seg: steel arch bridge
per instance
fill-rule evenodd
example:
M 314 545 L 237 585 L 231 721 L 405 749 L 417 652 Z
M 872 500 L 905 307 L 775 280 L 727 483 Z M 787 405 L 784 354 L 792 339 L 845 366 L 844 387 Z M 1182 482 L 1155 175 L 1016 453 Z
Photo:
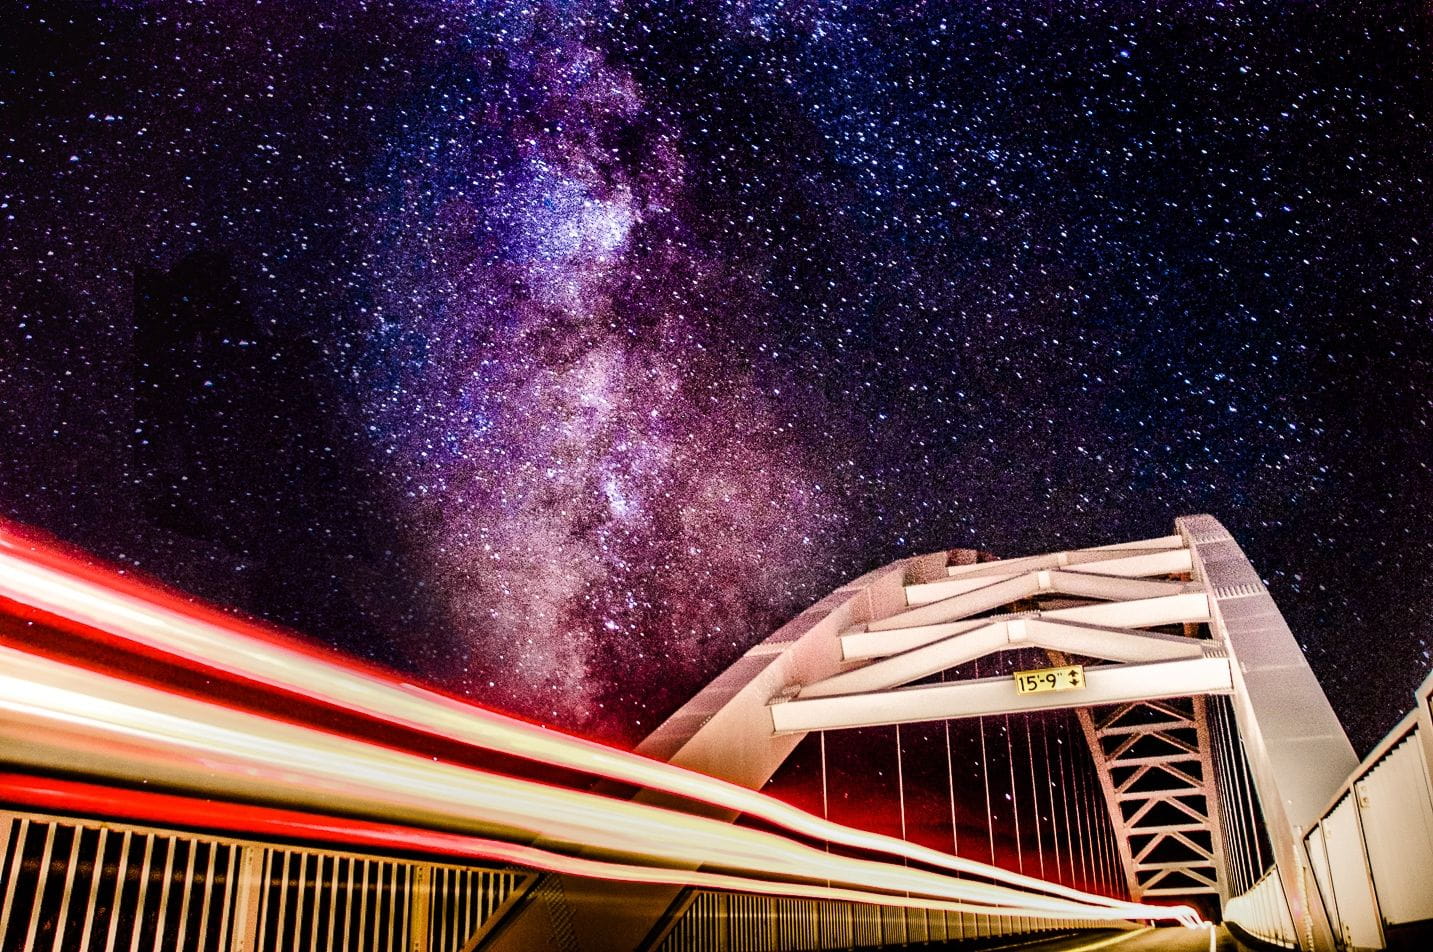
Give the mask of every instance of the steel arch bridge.
M 846 585 L 759 644 L 662 725 L 640 748 L 663 759 L 756 788 L 766 782 L 807 732 L 1073 708 L 1096 767 L 1125 885 L 1132 900 L 1215 895 L 1225 907 L 1272 870 L 1260 893 L 1277 891 L 1288 912 L 1284 940 L 1325 949 L 1334 942 L 1326 912 L 1308 887 L 1309 856 L 1299 834 L 1352 772 L 1358 759 L 1289 629 L 1245 554 L 1217 519 L 1204 515 L 1179 518 L 1170 536 L 999 561 L 972 550 L 941 552 L 892 563 Z M 987 657 L 1020 649 L 1039 649 L 1053 667 L 1081 658 L 1085 684 L 1080 690 L 1018 694 L 1009 675 L 933 682 L 929 679 Z M 1160 853 L 1172 844 L 1181 848 L 1172 860 Z
M 1419 690 L 1417 708 L 1360 764 L 1270 595 L 1230 534 L 1211 516 L 1187 516 L 1165 537 L 1004 560 L 966 549 L 904 559 L 849 582 L 742 655 L 630 754 L 488 712 L 155 588 L 123 579 L 14 530 L 0 531 L 0 949 L 403 949 L 407 950 L 808 949 L 989 941 L 1221 916 L 1241 937 L 1304 950 L 1417 947 L 1433 933 L 1433 678 Z M 952 724 L 979 742 L 990 863 L 957 849 L 957 778 L 949 773 L 950 849 L 831 819 L 826 808 L 826 746 L 863 729 L 893 727 L 902 833 L 907 816 L 900 725 L 943 723 L 950 771 Z M 1040 829 L 1056 830 L 1056 798 L 1065 806 L 1066 878 L 1057 852 L 1048 878 L 1002 867 L 985 748 L 987 723 L 1026 717 L 1027 754 L 1034 756 L 1028 719 L 1063 717 L 1088 757 L 1028 788 L 1041 873 L 1047 872 Z M 761 792 L 816 742 L 820 750 L 822 810 L 804 810 Z M 1077 770 L 1096 794 L 1076 833 L 1068 821 Z M 1075 876 L 1076 840 L 1096 866 L 1096 840 L 1111 877 Z M 1017 857 L 1022 843 L 1014 754 L 1008 760 Z

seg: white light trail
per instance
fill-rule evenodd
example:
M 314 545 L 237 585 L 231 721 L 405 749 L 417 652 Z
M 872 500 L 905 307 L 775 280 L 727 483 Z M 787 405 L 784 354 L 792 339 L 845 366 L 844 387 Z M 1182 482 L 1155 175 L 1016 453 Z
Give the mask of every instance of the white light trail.
M 789 830 L 840 845 L 894 855 L 954 871 L 991 878 L 1022 891 L 1020 902 L 1040 901 L 1038 908 L 1082 909 L 1078 915 L 1189 920 L 1195 914 L 1187 907 L 1162 907 L 1119 901 L 1020 875 L 899 840 L 831 823 L 757 792 L 633 754 L 552 731 L 468 705 L 432 691 L 393 682 L 357 666 L 323 658 L 318 652 L 284 643 L 280 636 L 178 603 L 161 592 L 138 592 L 130 581 L 125 592 L 55 566 L 56 557 L 38 558 L 25 551 L 32 546 L 0 530 L 0 596 L 188 661 L 270 687 L 294 692 L 383 722 L 518 757 L 606 777 L 746 813 Z M 683 860 L 658 849 L 667 862 L 710 864 L 719 856 L 744 862 L 753 859 L 737 850 L 727 857 L 733 839 L 757 832 L 706 819 L 720 828 L 712 855 L 682 850 Z M 960 881 L 902 867 L 900 874 L 882 873 L 903 881 L 888 888 L 946 895 L 939 883 L 905 884 L 904 874 L 927 876 L 947 884 Z M 263 724 L 266 738 L 277 728 L 307 730 L 248 715 L 237 715 Z M 834 855 L 784 840 L 790 847 L 810 851 L 803 864 Z M 572 843 L 591 848 L 609 830 L 591 830 L 595 840 L 587 843 L 571 829 Z M 552 791 L 558 789 L 467 770 L 472 774 Z M 380 751 L 377 746 L 315 732 L 328 739 Z M 810 876 L 814 865 L 799 865 L 783 875 Z M 669 811 L 658 812 L 692 821 L 701 819 Z M 433 770 L 465 771 L 457 767 L 433 764 Z M 678 834 L 669 827 L 662 827 L 664 838 Z M 240 724 L 233 739 L 237 743 L 245 731 Z M 653 810 L 633 802 L 622 807 Z M 451 801 L 437 812 L 451 814 Z M 822 872 L 820 879 L 841 879 Z M 179 700 L 165 694 L 171 707 Z M 620 802 L 598 797 L 606 805 Z

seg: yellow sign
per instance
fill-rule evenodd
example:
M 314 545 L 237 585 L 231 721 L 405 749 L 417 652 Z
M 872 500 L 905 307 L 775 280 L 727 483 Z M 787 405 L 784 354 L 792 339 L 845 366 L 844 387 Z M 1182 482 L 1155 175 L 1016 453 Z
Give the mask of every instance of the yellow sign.
M 1013 674 L 1018 694 L 1027 694 L 1051 691 L 1060 691 L 1082 689 L 1086 686 L 1083 665 L 1071 665 L 1062 667 L 1017 671 Z

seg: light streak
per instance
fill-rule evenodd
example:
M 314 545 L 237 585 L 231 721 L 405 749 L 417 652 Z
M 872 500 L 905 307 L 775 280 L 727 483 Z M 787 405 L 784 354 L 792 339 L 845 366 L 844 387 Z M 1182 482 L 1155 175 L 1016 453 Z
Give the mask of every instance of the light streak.
M 907 893 L 1033 915 L 1126 918 L 1128 913 L 895 865 L 832 854 L 782 836 L 657 807 L 439 763 L 419 755 L 235 711 L 0 647 L 0 742 L 6 758 L 34 770 L 66 770 L 82 763 L 86 773 L 122 780 L 138 776 L 151 783 L 232 798 L 251 799 L 510 839 L 540 839 L 564 850 L 586 850 L 640 865 L 719 868 L 747 878 L 823 879 L 845 886 Z
M 1147 926 L 1123 934 L 1098 940 L 1094 942 L 1076 946 L 1066 952 L 1094 952 L 1099 949 L 1107 948 L 1128 941 L 1146 934 L 1154 928 Z
M 400 683 L 381 672 L 339 660 L 274 631 L 186 603 L 162 591 L 105 573 L 0 529 L 0 596 L 118 639 L 148 654 L 158 653 L 250 683 L 300 695 L 381 722 L 534 761 L 601 776 L 752 815 L 787 830 L 848 847 L 902 857 L 952 871 L 981 876 L 1123 918 L 1176 918 L 1187 922 L 1194 913 L 1189 907 L 1161 907 L 1108 899 L 888 837 L 835 824 L 754 791 L 664 763 L 536 726 L 453 699 L 434 691 Z M 720 824 L 728 840 L 736 827 Z M 270 720 L 265 728 L 291 727 Z
M 198 801 L 172 795 L 132 791 L 10 774 L 0 774 L 0 789 L 5 790 L 8 801 L 41 809 L 59 806 L 140 821 L 197 826 L 249 834 L 273 835 L 354 846 L 394 848 L 472 860 L 515 864 L 541 871 L 586 878 L 650 885 L 686 886 L 776 896 L 832 899 L 896 907 L 912 907 L 987 915 L 1026 915 L 1040 918 L 1041 912 L 875 892 L 853 888 L 777 882 L 732 875 L 621 864 L 565 855 L 521 844 L 352 819 L 341 819 L 266 807 Z M 111 828 L 123 828 L 123 823 L 110 823 Z

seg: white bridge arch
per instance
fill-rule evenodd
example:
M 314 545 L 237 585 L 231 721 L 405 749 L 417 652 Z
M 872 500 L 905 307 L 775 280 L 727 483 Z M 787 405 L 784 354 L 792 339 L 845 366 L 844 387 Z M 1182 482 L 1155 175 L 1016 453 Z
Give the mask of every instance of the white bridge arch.
M 761 788 L 809 731 L 1076 707 L 1098 770 L 1132 898 L 1212 893 L 1226 906 L 1238 896 L 1227 872 L 1217 772 L 1243 768 L 1211 739 L 1208 697 L 1227 696 L 1268 841 L 1292 931 L 1303 948 L 1333 948 L 1329 920 L 1311 883 L 1303 834 L 1359 761 L 1292 634 L 1253 567 L 1225 528 L 1210 515 L 1176 519 L 1174 534 L 1158 538 L 1003 560 L 962 549 L 913 557 L 885 566 L 844 585 L 752 648 L 645 739 L 639 752 L 752 788 Z M 1112 662 L 1087 668 L 1082 691 L 1017 695 L 1010 677 L 911 685 L 923 678 L 1011 647 L 1042 647 L 1057 665 L 1067 653 Z M 1180 840 L 1188 857 L 1176 864 L 1147 862 L 1156 844 L 1170 838 Z M 1140 792 L 1137 781 L 1154 771 L 1175 783 Z M 1152 742 L 1166 752 L 1136 757 L 1130 753 Z M 1148 630 L 1183 624 L 1184 635 Z

